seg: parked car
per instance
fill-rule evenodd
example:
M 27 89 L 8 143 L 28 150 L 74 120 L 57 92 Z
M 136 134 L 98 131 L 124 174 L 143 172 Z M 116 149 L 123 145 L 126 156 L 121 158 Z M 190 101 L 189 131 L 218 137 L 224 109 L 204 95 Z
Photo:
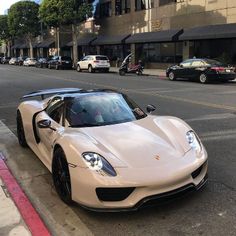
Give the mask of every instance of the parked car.
M 23 65 L 24 60 L 26 60 L 28 58 L 24 56 L 22 57 L 18 57 L 18 65 L 21 66 Z
M 2 59 L 4 58 L 0 57 L 0 64 L 2 64 Z
M 12 57 L 3 57 L 2 62 L 2 64 L 9 64 L 9 62 L 11 58 Z
M 35 58 L 28 58 L 24 60 L 23 65 L 26 66 L 35 66 L 37 61 Z
M 18 63 L 18 59 L 16 57 L 12 57 L 9 61 L 9 65 L 17 65 Z
M 173 197 L 202 188 L 207 181 L 208 158 L 207 153 L 199 138 L 189 125 L 179 118 L 167 116 L 155 116 L 150 114 L 156 109 L 153 105 L 148 105 L 145 112 L 126 95 L 118 91 L 103 89 L 88 90 L 75 88 L 56 88 L 36 91 L 24 96 L 27 101 L 22 101 L 17 110 L 17 131 L 19 144 L 24 147 L 30 147 L 38 157 L 52 173 L 52 179 L 57 193 L 65 203 L 70 204 L 74 201 L 92 210 L 112 210 L 121 211 L 125 209 L 132 210 L 137 209 L 147 202 L 154 200 L 168 200 Z M 41 96 L 43 100 L 36 100 Z
M 50 60 L 48 62 L 48 67 L 49 69 L 54 68 L 58 70 L 61 69 L 72 69 L 72 59 L 70 57 L 66 56 L 55 56 Z
M 36 67 L 39 68 L 47 68 L 48 66 L 48 59 L 46 58 L 39 58 L 36 63 Z
M 81 60 L 77 63 L 77 71 L 79 72 L 83 70 L 87 70 L 91 73 L 97 70 L 98 71 L 110 72 L 109 71 L 110 67 L 110 63 L 108 57 L 103 55 L 87 55 Z
M 180 64 L 169 67 L 166 71 L 166 75 L 169 79 L 170 80 L 175 80 L 178 78 L 185 78 L 198 81 L 203 84 L 207 83 L 211 81 L 219 81 L 226 82 L 230 80 L 234 80 L 236 77 L 235 68 L 224 64 L 218 61 L 210 59 L 205 59 L 198 58 L 194 59 L 189 59 L 182 62 Z

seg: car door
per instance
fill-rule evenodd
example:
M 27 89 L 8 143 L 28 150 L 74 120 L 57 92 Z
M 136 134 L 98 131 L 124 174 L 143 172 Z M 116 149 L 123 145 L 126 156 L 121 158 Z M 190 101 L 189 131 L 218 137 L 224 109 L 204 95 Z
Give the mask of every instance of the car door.
M 199 59 L 195 59 L 197 60 L 193 60 L 191 64 L 189 75 L 189 78 L 198 78 L 201 73 L 204 69 L 204 63 Z
M 85 65 L 87 65 L 87 61 L 89 57 L 87 56 L 85 56 L 80 63 L 81 70 L 82 69 L 86 69 L 89 68 Z
M 180 64 L 177 70 L 176 71 L 176 75 L 180 78 L 188 78 L 190 76 L 191 72 L 190 69 L 191 71 L 191 66 L 192 60 L 190 59 L 185 61 L 184 61 L 181 63 Z
M 64 102 L 61 98 L 57 97 L 50 102 L 50 103 L 46 109 L 38 115 L 36 119 L 36 123 L 43 120 L 50 120 L 51 122 L 51 128 L 39 128 L 37 125 L 37 132 L 40 139 L 40 141 L 38 145 L 38 148 L 41 154 L 44 163 L 50 168 L 51 166 L 52 149 L 56 140 L 64 130 L 64 125 L 63 127 L 64 119 Z

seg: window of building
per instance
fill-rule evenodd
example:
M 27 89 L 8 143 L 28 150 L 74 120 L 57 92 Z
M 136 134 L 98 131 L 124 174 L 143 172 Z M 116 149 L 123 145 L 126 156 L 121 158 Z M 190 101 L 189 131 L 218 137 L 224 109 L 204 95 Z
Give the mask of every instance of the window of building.
M 182 61 L 182 43 L 176 43 L 170 42 L 172 43 L 156 43 L 136 44 L 136 50 L 137 60 L 142 60 L 143 62 L 152 63 L 174 63 L 178 62 L 178 63 Z
M 184 0 L 159 0 L 159 6 L 161 6 L 173 3 L 178 3 L 186 1 Z
M 106 17 L 110 17 L 111 15 L 112 10 L 111 6 L 111 2 L 107 2 L 100 5 L 100 18 Z
M 135 10 L 137 11 L 147 9 L 153 8 L 154 6 L 154 0 L 135 0 Z
M 130 0 L 116 0 L 115 3 L 115 14 L 117 15 L 126 14 L 124 13 L 129 13 L 131 8 L 130 5 Z

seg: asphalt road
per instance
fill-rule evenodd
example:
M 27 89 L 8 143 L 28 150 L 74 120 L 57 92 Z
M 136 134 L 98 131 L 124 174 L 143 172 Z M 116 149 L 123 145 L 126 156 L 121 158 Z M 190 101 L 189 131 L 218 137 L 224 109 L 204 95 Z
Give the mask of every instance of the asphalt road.
M 200 191 L 164 205 L 143 209 L 136 212 L 116 213 L 100 213 L 90 212 L 77 205 L 68 207 L 59 200 L 52 186 L 51 175 L 30 150 L 23 150 L 18 146 L 14 135 L 1 136 L 0 141 L 5 144 L 0 146 L 4 152 L 11 157 L 9 162 L 13 172 L 54 235 L 170 235 L 236 235 L 236 141 L 236 82 L 224 84 L 219 83 L 203 85 L 198 83 L 183 81 L 172 82 L 165 79 L 152 76 L 143 76 L 129 75 L 122 77 L 112 73 L 107 74 L 99 73 L 95 74 L 81 73 L 74 71 L 60 71 L 44 69 L 18 67 L 5 65 L 0 65 L 0 119 L 14 134 L 16 130 L 15 116 L 20 97 L 29 92 L 40 89 L 62 87 L 97 88 L 109 88 L 121 90 L 126 93 L 132 98 L 143 108 L 148 104 L 154 104 L 157 108 L 154 114 L 159 115 L 168 115 L 180 117 L 192 126 L 201 138 L 208 152 L 209 158 L 209 181 L 207 186 Z

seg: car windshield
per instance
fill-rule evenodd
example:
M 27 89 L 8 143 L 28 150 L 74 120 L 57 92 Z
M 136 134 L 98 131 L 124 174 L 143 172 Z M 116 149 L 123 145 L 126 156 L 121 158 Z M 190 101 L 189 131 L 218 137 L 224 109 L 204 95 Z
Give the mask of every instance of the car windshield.
M 109 59 L 105 56 L 96 56 L 96 60 L 107 60 Z
M 147 116 L 135 103 L 124 95 L 115 93 L 98 93 L 94 94 L 85 94 L 75 98 L 69 101 L 66 107 L 66 113 L 65 118 L 67 123 L 69 127 L 86 127 L 101 126 L 121 123 L 133 121 L 141 119 Z
M 61 59 L 62 60 L 70 61 L 71 59 L 71 58 L 66 56 L 62 56 Z

